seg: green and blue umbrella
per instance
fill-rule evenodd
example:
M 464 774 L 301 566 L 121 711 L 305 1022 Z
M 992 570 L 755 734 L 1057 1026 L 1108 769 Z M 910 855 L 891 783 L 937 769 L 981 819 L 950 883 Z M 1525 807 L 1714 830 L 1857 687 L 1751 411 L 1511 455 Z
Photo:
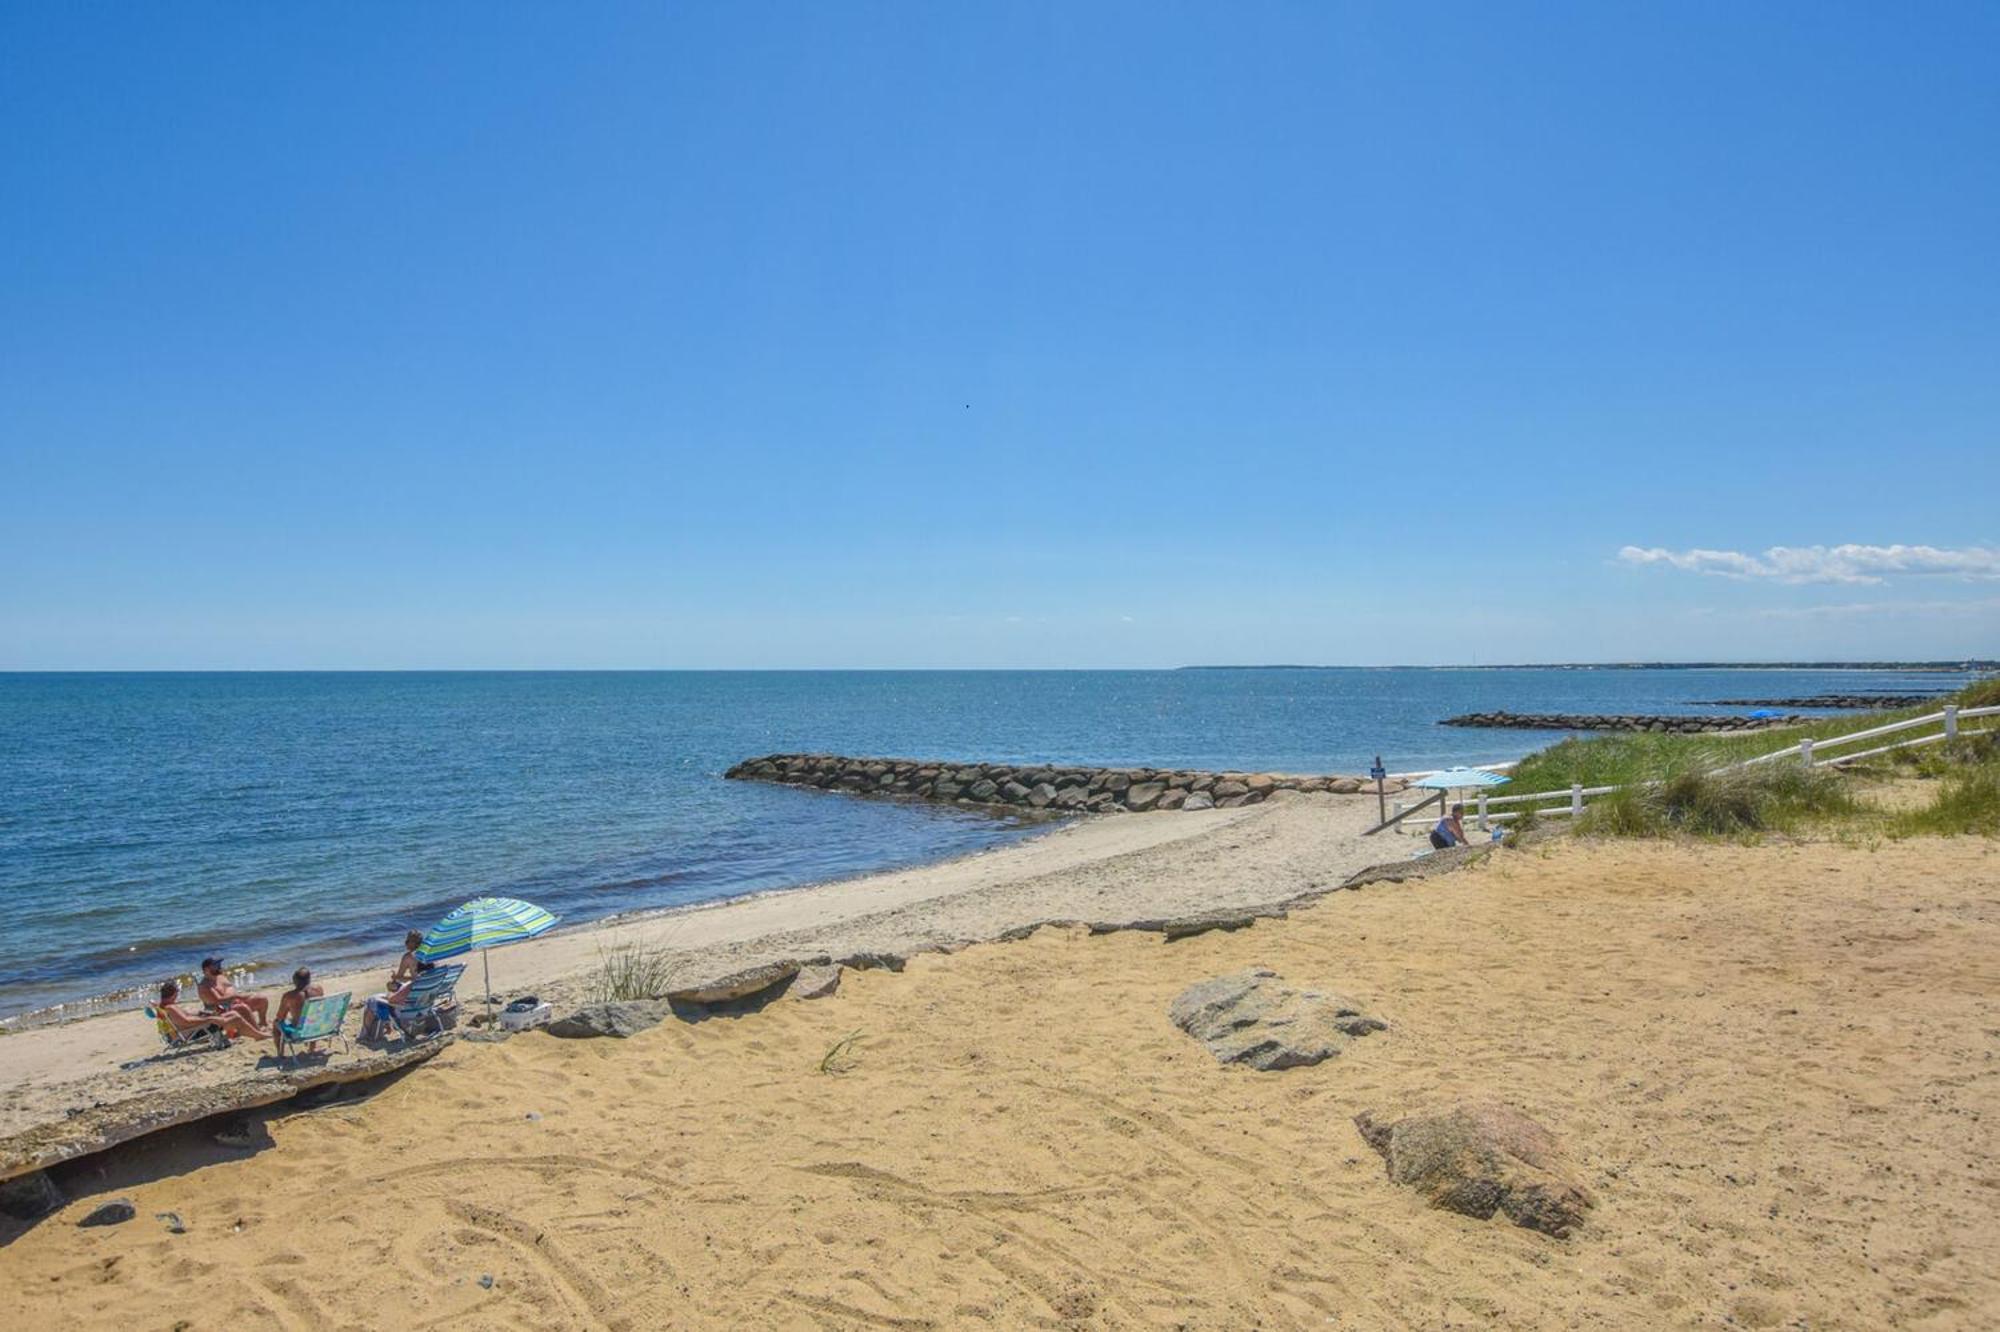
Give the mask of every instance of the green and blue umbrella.
M 433 963 L 478 949 L 481 953 L 489 1020 L 492 1003 L 488 948 L 533 938 L 552 927 L 558 918 L 538 905 L 516 899 L 487 896 L 473 899 L 456 908 L 429 930 L 415 953 L 419 961 Z
M 1449 790 L 1505 784 L 1511 778 L 1483 769 L 1460 766 L 1433 773 L 1411 781 L 1409 785 L 1430 789 Z
M 1429 774 L 1411 782 L 1412 786 L 1438 790 L 1447 793 L 1468 788 L 1482 788 L 1506 783 L 1511 780 L 1506 776 L 1483 769 L 1460 766 Z M 1444 803 L 1441 799 L 1441 809 Z

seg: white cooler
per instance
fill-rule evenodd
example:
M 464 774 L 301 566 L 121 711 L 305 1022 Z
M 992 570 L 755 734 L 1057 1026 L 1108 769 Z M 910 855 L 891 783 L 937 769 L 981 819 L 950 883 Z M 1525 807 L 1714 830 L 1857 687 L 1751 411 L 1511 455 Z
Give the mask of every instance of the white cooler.
M 510 1002 L 499 1014 L 499 1026 L 503 1031 L 520 1031 L 546 1025 L 553 1019 L 552 1005 L 532 995 Z

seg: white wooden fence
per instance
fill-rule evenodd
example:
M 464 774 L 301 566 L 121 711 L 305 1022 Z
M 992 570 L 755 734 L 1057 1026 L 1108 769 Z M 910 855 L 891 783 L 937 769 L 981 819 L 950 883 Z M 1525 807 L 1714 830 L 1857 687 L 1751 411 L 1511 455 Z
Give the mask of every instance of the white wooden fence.
M 1804 738 L 1790 746 L 1716 769 L 1720 773 L 1794 757 L 1808 767 L 1839 765 L 1904 748 L 1936 743 L 1964 735 L 1982 734 L 2000 729 L 2000 725 L 1961 729 L 1963 720 L 2000 716 L 2000 706 L 1968 708 L 1947 704 L 1941 711 L 1830 738 Z M 1476 798 L 1478 825 L 1483 830 L 1531 812 L 1538 817 L 1581 815 L 1588 800 L 1621 790 L 1619 785 L 1585 787 L 1578 783 L 1565 790 L 1492 797 L 1480 793 Z M 1899 740 L 1855 752 L 1828 756 L 1827 750 L 1929 727 L 1941 727 L 1933 733 Z M 1500 806 L 1523 806 L 1527 808 L 1492 813 Z M 1538 802 L 1558 802 L 1546 808 L 1535 807 Z

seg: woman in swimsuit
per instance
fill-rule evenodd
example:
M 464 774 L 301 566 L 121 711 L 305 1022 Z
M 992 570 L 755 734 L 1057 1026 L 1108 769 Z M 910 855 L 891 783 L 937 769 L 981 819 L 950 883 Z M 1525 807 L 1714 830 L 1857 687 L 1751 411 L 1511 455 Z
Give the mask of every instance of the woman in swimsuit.
M 214 1014 L 190 1013 L 179 1004 L 180 987 L 178 981 L 170 980 L 162 984 L 155 1011 L 184 1036 L 210 1026 L 220 1026 L 227 1037 L 234 1039 L 246 1036 L 258 1040 L 271 1038 L 272 1033 L 240 1008 Z

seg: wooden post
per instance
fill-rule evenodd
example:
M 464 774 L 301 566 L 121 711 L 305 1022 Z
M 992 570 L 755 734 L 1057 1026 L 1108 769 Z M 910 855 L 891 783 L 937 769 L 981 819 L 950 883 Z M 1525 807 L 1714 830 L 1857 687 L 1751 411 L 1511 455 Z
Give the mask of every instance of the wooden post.
M 1571 815 L 1580 815 L 1584 808 L 1581 782 L 1573 782 L 1571 793 Z
M 1384 784 L 1386 772 L 1379 754 L 1375 758 L 1371 773 L 1376 783 L 1378 796 L 1378 822 L 1387 823 L 1386 797 Z
M 1954 704 L 1947 704 L 1944 708 L 1944 733 L 1948 740 L 1958 736 L 1958 706 Z
M 1801 740 L 1799 748 L 1803 766 L 1809 770 L 1814 766 L 1813 753 L 1813 742 L 1811 738 L 1806 738 Z

